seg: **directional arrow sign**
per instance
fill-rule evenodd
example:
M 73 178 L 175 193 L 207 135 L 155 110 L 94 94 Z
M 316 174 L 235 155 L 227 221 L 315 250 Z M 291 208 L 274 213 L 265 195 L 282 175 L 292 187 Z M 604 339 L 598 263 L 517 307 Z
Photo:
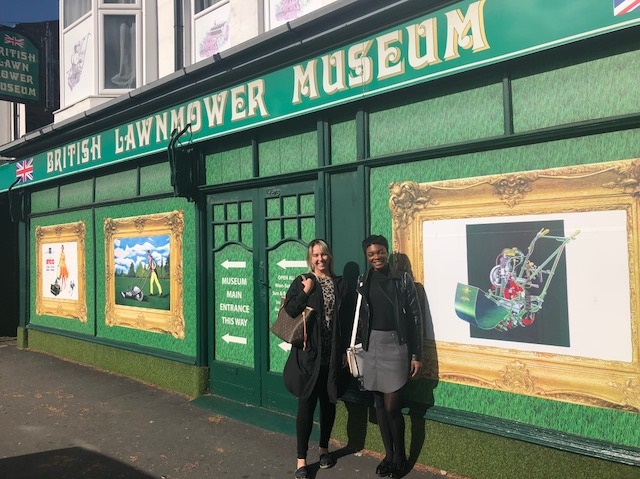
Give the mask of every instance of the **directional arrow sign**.
M 229 334 L 225 334 L 222 338 L 226 343 L 234 343 L 247 345 L 247 339 L 243 337 L 241 337 L 233 336 Z
M 307 267 L 307 262 L 305 261 L 296 261 L 284 259 L 277 263 L 277 265 L 284 269 L 291 268 L 303 268 Z
M 222 265 L 225 269 L 236 268 L 245 268 L 246 266 L 246 262 L 244 261 L 235 261 L 225 260 L 222 264 Z
M 290 351 L 291 349 L 291 345 L 290 343 L 282 342 L 278 344 L 278 348 L 279 347 L 285 351 Z

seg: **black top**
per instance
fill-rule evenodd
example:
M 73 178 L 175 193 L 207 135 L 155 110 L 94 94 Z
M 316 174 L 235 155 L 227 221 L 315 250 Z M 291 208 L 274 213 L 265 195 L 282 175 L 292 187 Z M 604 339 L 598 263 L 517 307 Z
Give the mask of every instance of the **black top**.
M 373 270 L 370 277 L 369 290 L 369 297 L 371 309 L 371 330 L 391 331 L 396 329 L 394 310 L 393 306 L 394 304 L 396 292 L 392 281 L 389 276 L 389 269 L 388 267 L 381 271 Z

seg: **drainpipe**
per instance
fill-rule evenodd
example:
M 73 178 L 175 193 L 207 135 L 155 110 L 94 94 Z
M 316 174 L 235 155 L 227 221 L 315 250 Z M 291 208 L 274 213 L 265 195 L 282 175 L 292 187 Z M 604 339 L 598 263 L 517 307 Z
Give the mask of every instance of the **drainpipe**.
M 184 21 L 183 0 L 174 0 L 174 34 L 175 48 L 174 71 L 178 71 L 184 67 Z

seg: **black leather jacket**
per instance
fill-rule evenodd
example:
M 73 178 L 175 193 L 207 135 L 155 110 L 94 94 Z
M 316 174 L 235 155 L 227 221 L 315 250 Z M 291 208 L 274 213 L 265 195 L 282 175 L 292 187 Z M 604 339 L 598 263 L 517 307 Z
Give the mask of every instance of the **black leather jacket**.
M 390 278 L 394 281 L 396 293 L 395 297 L 396 301 L 394 305 L 396 328 L 400 344 L 407 344 L 412 359 L 422 361 L 422 328 L 423 320 L 415 285 L 408 273 L 398 271 L 390 267 Z M 372 269 L 370 268 L 367 272 L 359 276 L 356 291 L 362 295 L 358 331 L 364 350 L 368 350 L 369 340 L 371 330 L 369 301 L 368 297 L 369 285 L 369 280 Z

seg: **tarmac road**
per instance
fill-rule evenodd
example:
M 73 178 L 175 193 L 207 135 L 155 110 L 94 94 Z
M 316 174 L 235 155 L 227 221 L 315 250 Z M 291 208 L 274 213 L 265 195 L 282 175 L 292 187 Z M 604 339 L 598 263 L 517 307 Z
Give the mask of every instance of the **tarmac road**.
M 189 398 L 129 379 L 37 352 L 17 349 L 15 338 L 0 338 L 0 478 L 5 479 L 199 479 L 293 478 L 295 463 L 295 437 L 265 430 L 218 415 L 192 404 Z M 368 452 L 352 453 L 333 443 L 331 448 L 338 462 L 332 469 L 320 470 L 314 453 L 318 445 L 310 443 L 310 479 L 361 479 L 377 477 L 374 472 L 380 457 Z M 441 479 L 448 476 L 416 465 L 405 477 L 409 479 Z

